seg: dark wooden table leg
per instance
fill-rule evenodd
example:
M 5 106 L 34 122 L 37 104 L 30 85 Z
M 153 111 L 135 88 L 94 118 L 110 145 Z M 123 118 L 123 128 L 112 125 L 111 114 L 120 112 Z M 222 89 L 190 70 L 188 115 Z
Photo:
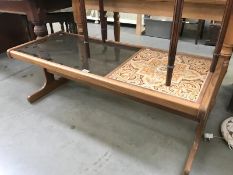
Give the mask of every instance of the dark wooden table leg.
M 183 33 L 186 21 L 186 18 L 182 18 L 182 22 L 180 32 L 180 36 L 183 36 Z
M 83 0 L 72 0 L 72 7 L 73 11 L 74 19 L 78 27 L 78 34 L 82 35 L 84 36 L 84 40 L 85 52 L 86 52 L 85 54 L 89 59 L 90 57 L 90 52 L 89 41 L 87 25 L 86 12 L 85 5 L 85 1 Z
M 44 69 L 45 79 L 46 79 L 44 84 L 42 88 L 40 90 L 29 96 L 28 95 L 28 100 L 31 104 L 32 103 L 43 97 L 60 86 L 67 82 L 68 80 L 64 78 L 60 78 L 57 80 L 55 79 L 53 74 L 49 73 L 46 69 Z
M 114 12 L 114 33 L 115 41 L 120 42 L 120 17 L 119 12 Z
M 105 42 L 106 42 L 107 38 L 107 18 L 106 14 L 107 16 L 107 11 L 104 10 L 104 2 L 103 0 L 99 0 L 99 7 L 100 19 L 101 29 L 102 41 Z
M 34 25 L 34 33 L 35 33 L 37 38 L 40 38 L 45 36 L 49 34 L 48 33 L 47 28 L 45 23 L 46 17 L 46 11 L 44 7 L 43 9 L 43 5 L 40 1 L 32 0 L 27 0 L 27 9 L 28 9 L 26 13 L 29 21 Z
M 102 19 L 104 19 L 103 24 L 103 37 L 105 41 L 106 41 L 108 37 L 107 34 L 108 36 L 107 27 L 107 11 L 103 11 L 105 12 L 102 14 L 104 14 L 104 18 Z
M 120 17 L 119 12 L 114 12 L 114 17 L 113 15 L 114 19 L 114 37 L 116 42 L 120 42 Z M 119 47 L 115 47 L 114 49 L 115 55 L 115 61 L 119 61 L 120 57 L 120 49 Z
M 198 22 L 197 31 L 195 41 L 196 46 L 198 44 L 198 40 L 203 38 L 203 33 L 205 24 L 205 20 L 203 20 L 199 19 Z
M 233 94 L 229 104 L 228 109 L 229 112 L 233 113 Z
M 173 20 L 171 30 L 171 35 L 169 51 L 168 56 L 167 74 L 166 77 L 166 86 L 170 86 L 172 81 L 172 78 L 174 67 L 176 56 L 178 42 L 180 31 L 180 29 L 182 21 L 182 16 L 184 0 L 175 0 L 175 3 L 173 15 Z
M 73 11 L 74 19 L 75 22 L 78 27 L 77 29 L 77 33 L 80 35 L 83 35 L 84 34 L 83 27 L 84 29 L 81 16 L 81 13 L 79 9 L 80 9 L 80 0 L 72 0 L 72 7 Z

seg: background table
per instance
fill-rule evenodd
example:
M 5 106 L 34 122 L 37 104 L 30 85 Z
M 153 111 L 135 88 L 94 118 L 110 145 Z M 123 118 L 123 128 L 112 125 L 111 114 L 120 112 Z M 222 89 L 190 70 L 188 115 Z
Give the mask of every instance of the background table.
M 47 12 L 64 8 L 71 7 L 73 2 L 73 4 L 78 4 L 79 0 L 56 0 L 56 4 L 54 1 L 47 0 L 0 0 L 0 12 L 16 13 L 21 14 L 26 14 L 30 22 L 32 22 L 35 26 L 34 30 L 37 36 L 43 36 L 47 34 L 47 31 L 44 24 L 45 17 Z M 145 1 L 137 0 L 105 0 L 105 8 L 107 11 L 133 13 L 140 14 L 144 14 L 158 16 L 172 16 L 173 8 L 173 0 L 168 0 L 164 1 L 158 0 L 143 0 Z M 215 0 L 217 1 L 209 0 L 186 0 L 185 3 L 183 17 L 186 18 L 198 19 L 211 20 L 221 21 L 224 7 L 226 0 Z M 98 9 L 98 0 L 86 0 L 86 5 L 87 9 Z M 231 51 L 233 40 L 233 35 L 229 38 L 230 35 L 228 33 L 228 41 L 224 42 L 228 44 L 228 55 Z M 73 9 L 75 13 L 75 16 L 80 27 L 82 27 L 78 15 L 78 8 L 73 6 Z M 230 27 L 233 26 L 233 20 L 231 20 Z
M 41 37 L 47 35 L 47 30 L 45 24 L 45 20 L 47 12 L 52 11 L 53 11 L 69 7 L 71 7 L 71 0 L 58 0 L 54 1 L 44 0 L 0 0 L 0 12 L 8 13 L 21 14 L 26 14 L 28 19 L 34 26 L 35 24 L 34 31 L 37 36 L 37 37 Z
M 145 1 L 137 0 L 105 0 L 104 2 L 106 11 L 123 12 L 130 13 L 143 14 L 157 16 L 167 16 L 171 17 L 173 14 L 174 0 L 143 0 Z M 226 0 L 215 0 L 217 1 L 209 0 L 185 0 L 183 15 L 183 18 L 201 19 L 206 20 L 212 20 L 221 21 L 223 14 Z M 224 45 L 224 49 L 223 47 L 222 53 L 228 57 L 228 62 L 232 54 L 233 42 L 233 33 L 230 31 L 233 31 L 233 9 L 232 11 L 232 15 L 225 40 Z M 78 25 L 80 31 L 82 31 L 82 24 L 78 6 L 79 6 L 79 0 L 72 0 L 74 16 Z M 85 0 L 87 9 L 97 9 L 99 8 L 98 4 L 98 0 Z

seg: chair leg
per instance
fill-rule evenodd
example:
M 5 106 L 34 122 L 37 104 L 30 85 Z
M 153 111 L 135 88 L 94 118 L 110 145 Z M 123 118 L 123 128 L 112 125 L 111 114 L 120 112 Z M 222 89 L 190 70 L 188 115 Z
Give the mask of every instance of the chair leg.
M 233 94 L 232 97 L 228 107 L 228 111 L 232 113 L 233 113 Z
M 60 86 L 67 82 L 68 80 L 64 78 L 61 78 L 57 80 L 55 80 L 54 75 L 50 73 L 45 69 L 44 70 L 45 78 L 46 78 L 45 82 L 43 86 L 40 90 L 29 96 L 28 95 L 28 100 L 31 104 L 32 103 L 38 100 L 46 95 Z
M 198 20 L 198 27 L 195 41 L 195 44 L 198 44 L 198 40 L 203 38 L 203 34 L 205 22 L 205 20 Z
M 184 35 L 183 34 L 184 29 L 186 20 L 186 18 L 183 18 L 182 21 L 182 23 L 180 31 L 180 36 Z
M 201 20 L 201 25 L 200 38 L 203 39 L 203 35 L 205 26 L 205 20 Z
M 186 161 L 183 173 L 183 175 L 189 175 L 194 161 L 196 155 L 200 145 L 201 140 L 204 130 L 206 124 L 206 120 L 204 119 L 203 120 L 199 122 L 196 128 L 194 141 L 189 153 L 189 154 Z M 204 117 L 205 119 L 205 116 L 203 116 Z

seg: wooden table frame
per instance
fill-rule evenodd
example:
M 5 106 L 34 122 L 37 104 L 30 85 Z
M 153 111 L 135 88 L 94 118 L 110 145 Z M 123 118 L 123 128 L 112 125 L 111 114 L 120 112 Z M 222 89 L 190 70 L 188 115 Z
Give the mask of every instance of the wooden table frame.
M 18 47 L 8 50 L 8 56 L 37 65 L 44 68 L 46 80 L 44 87 L 40 91 L 29 97 L 29 101 L 33 102 L 66 82 L 66 79 L 62 78 L 59 80 L 55 80 L 53 76 L 56 74 L 71 80 L 84 82 L 84 83 L 119 93 L 128 97 L 135 98 L 139 100 L 176 113 L 182 116 L 197 122 L 196 130 L 193 144 L 190 150 L 184 169 L 183 174 L 188 175 L 192 167 L 193 162 L 200 144 L 201 138 L 203 132 L 210 112 L 214 104 L 217 93 L 228 68 L 230 58 L 232 54 L 233 44 L 233 9 L 231 15 L 231 16 L 225 39 L 224 44 L 215 72 L 211 73 L 208 79 L 206 90 L 203 94 L 201 101 L 197 103 L 188 102 L 177 98 L 168 96 L 160 93 L 151 93 L 145 89 L 95 75 L 83 72 L 79 70 L 40 59 L 36 57 L 25 54 L 15 51 Z M 110 0 L 106 0 L 106 10 L 109 11 L 131 12 L 131 13 L 155 15 L 171 16 L 172 9 L 173 5 L 172 1 L 146 0 L 143 4 L 137 0 L 120 0 L 116 1 Z M 221 20 L 225 0 L 214 1 L 207 0 L 203 1 L 199 0 L 187 0 L 184 6 L 184 17 L 203 19 Z M 83 34 L 83 21 L 79 10 L 80 6 L 80 0 L 73 0 L 72 3 L 74 13 L 74 17 L 78 25 L 79 34 Z M 87 0 L 87 7 L 95 9 L 98 1 L 96 0 Z M 117 42 L 105 41 L 110 44 L 123 45 Z M 206 13 L 207 9 L 209 13 Z
M 31 44 L 33 41 L 26 44 L 8 50 L 8 56 L 19 60 L 34 64 L 43 68 L 45 73 L 45 82 L 43 87 L 38 91 L 32 95 L 28 97 L 28 101 L 32 103 L 48 94 L 53 90 L 66 83 L 68 79 L 83 83 L 89 85 L 108 90 L 140 101 L 171 112 L 178 114 L 183 117 L 190 119 L 198 123 L 197 124 L 194 141 L 187 159 L 184 170 L 184 174 L 188 175 L 191 169 L 193 161 L 197 152 L 201 139 L 202 133 L 205 127 L 209 113 L 214 104 L 217 93 L 225 74 L 228 66 L 224 63 L 227 57 L 222 56 L 219 61 L 215 72 L 209 74 L 208 82 L 209 81 L 207 89 L 204 93 L 202 98 L 199 103 L 195 103 L 186 101 L 176 97 L 172 97 L 168 95 L 163 94 L 154 92 L 146 89 L 121 82 L 89 73 L 86 73 L 80 70 L 55 63 L 22 53 L 23 52 L 16 51 L 17 48 Z M 144 48 L 139 46 L 131 46 L 111 41 L 106 41 L 107 44 L 113 45 L 119 45 L 123 47 L 127 47 Z M 54 75 L 58 75 L 63 77 L 57 80 L 54 79 Z M 91 39 L 98 42 L 102 42 L 101 40 Z M 40 39 L 39 40 L 47 39 L 47 36 Z

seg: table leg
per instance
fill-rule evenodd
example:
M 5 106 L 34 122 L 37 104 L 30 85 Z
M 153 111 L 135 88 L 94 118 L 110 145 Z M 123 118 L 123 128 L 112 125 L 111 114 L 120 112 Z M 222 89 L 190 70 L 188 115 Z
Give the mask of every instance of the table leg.
M 84 39 L 85 53 L 86 51 L 85 55 L 89 58 L 90 58 L 90 52 L 89 41 L 88 32 L 87 23 L 86 14 L 85 1 L 83 0 L 72 0 L 72 10 L 73 8 L 74 19 L 78 27 L 78 34 L 83 35 L 84 37 Z
M 142 14 L 137 14 L 136 30 L 136 35 L 141 35 L 144 31 L 145 30 L 143 25 L 142 24 L 143 17 Z
M 43 3 L 42 5 L 40 1 L 31 0 L 27 0 L 27 6 L 29 7 L 25 7 L 29 10 L 26 12 L 28 20 L 34 25 L 34 33 L 35 33 L 37 38 L 40 38 L 45 36 L 49 34 L 48 33 L 47 28 L 45 23 L 46 17 L 46 11 L 44 7 L 43 9 Z
M 199 19 L 198 22 L 197 31 L 195 41 L 196 46 L 198 44 L 198 40 L 203 38 L 204 24 L 205 26 L 205 20 L 203 20 Z
M 103 14 L 103 21 L 100 23 L 102 23 L 101 26 L 102 26 L 101 29 L 102 36 L 102 40 L 104 43 L 107 39 L 107 11 L 104 11 Z
M 46 69 L 44 69 L 45 79 L 46 79 L 44 84 L 42 88 L 40 90 L 29 96 L 28 95 L 28 100 L 31 104 L 32 103 L 38 100 L 46 95 L 60 86 L 67 82 L 68 80 L 64 78 L 60 78 L 57 80 L 55 79 L 53 74 L 49 73 Z
M 232 113 L 233 113 L 233 94 L 232 97 L 228 107 L 228 111 Z
M 79 11 L 80 7 L 80 0 L 72 0 L 72 6 L 74 18 L 76 25 L 77 23 L 78 29 L 78 33 L 79 35 L 83 35 L 83 26 L 80 10 Z
M 114 12 L 114 33 L 115 41 L 120 42 L 120 17 L 119 12 Z
M 189 153 L 188 157 L 186 161 L 183 173 L 183 175 L 189 175 L 193 164 L 193 162 L 195 158 L 200 145 L 201 140 L 204 129 L 204 123 L 199 123 L 196 129 L 194 141 Z
M 180 32 L 180 38 L 183 34 L 183 33 L 186 21 L 186 18 L 182 18 L 182 22 Z

